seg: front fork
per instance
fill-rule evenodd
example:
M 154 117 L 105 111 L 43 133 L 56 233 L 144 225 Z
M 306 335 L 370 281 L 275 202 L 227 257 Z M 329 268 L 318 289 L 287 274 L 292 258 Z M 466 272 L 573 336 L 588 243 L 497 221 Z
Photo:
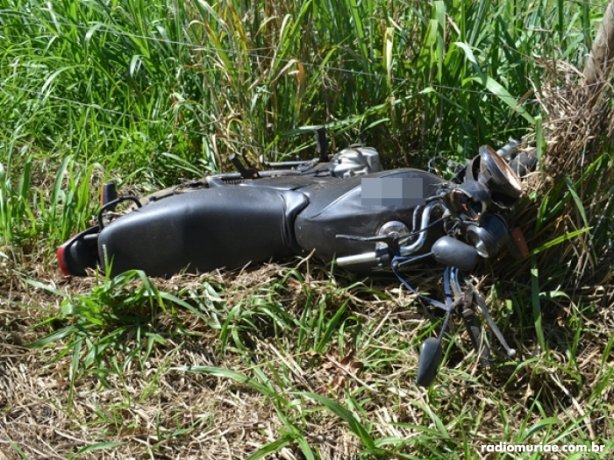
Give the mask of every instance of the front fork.
M 437 338 L 432 337 L 425 340 L 421 347 L 417 378 L 417 383 L 422 386 L 429 386 L 436 376 L 443 354 L 441 342 L 449 327 L 450 319 L 453 314 L 459 314 L 462 318 L 482 367 L 489 367 L 492 363 L 491 353 L 482 331 L 483 327 L 476 314 L 476 304 L 480 310 L 483 317 L 509 358 L 513 358 L 516 354 L 515 350 L 509 346 L 491 314 L 484 298 L 476 288 L 468 283 L 463 286 L 461 279 L 461 274 L 457 268 L 446 267 L 443 275 L 444 293 L 445 299 L 443 303 L 421 296 L 428 303 L 445 311 L 444 321 Z M 404 285 L 409 286 L 406 280 L 402 280 Z

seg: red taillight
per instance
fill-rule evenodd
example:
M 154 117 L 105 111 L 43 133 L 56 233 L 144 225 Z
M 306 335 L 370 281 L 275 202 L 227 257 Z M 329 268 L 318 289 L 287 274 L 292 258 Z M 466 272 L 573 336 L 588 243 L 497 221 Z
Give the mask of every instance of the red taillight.
M 65 243 L 64 245 L 58 247 L 56 251 L 56 256 L 58 261 L 58 265 L 60 269 L 65 276 L 67 276 L 71 275 L 71 273 L 66 262 L 65 255 L 65 250 L 68 244 L 69 243 Z

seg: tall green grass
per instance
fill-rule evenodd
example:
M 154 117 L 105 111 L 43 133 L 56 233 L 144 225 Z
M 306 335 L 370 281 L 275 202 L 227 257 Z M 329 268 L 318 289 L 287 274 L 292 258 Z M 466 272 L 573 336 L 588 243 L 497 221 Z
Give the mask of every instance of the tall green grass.
M 27 132 L 42 151 L 70 151 L 85 161 L 95 159 L 125 174 L 145 166 L 156 181 L 175 179 L 172 161 L 165 152 L 201 165 L 203 171 L 215 167 L 230 153 L 263 153 L 271 158 L 304 149 L 305 138 L 291 136 L 302 126 L 329 124 L 341 144 L 362 138 L 379 147 L 391 159 L 417 152 L 416 164 L 436 153 L 467 154 L 484 142 L 496 143 L 522 134 L 538 111 L 528 92 L 541 81 L 538 62 L 562 58 L 580 65 L 587 52 L 586 44 L 592 32 L 590 18 L 602 8 L 589 2 L 489 2 L 425 2 L 325 1 L 283 2 L 273 7 L 266 2 L 145 1 L 21 2 L 6 0 L 0 11 L 0 24 L 4 44 L 0 59 L 4 115 L 0 127 L 8 139 Z
M 530 93 L 540 82 L 542 64 L 560 58 L 581 66 L 594 28 L 592 21 L 602 12 L 601 4 L 593 2 L 499 2 L 481 1 L 385 2 L 348 0 L 339 2 L 321 0 L 270 2 L 142 1 L 61 1 L 55 2 L 4 0 L 0 6 L 0 107 L 0 163 L 5 169 L 1 205 L 32 227 L 34 219 L 24 196 L 29 183 L 17 190 L 22 165 L 31 164 L 33 169 L 62 170 L 62 160 L 70 155 L 78 169 L 89 172 L 95 164 L 98 177 L 154 187 L 226 167 L 225 159 L 233 153 L 272 158 L 312 155 L 312 137 L 302 134 L 309 126 L 325 124 L 338 147 L 360 139 L 380 149 L 388 165 L 408 164 L 421 167 L 435 155 L 470 156 L 481 143 L 497 144 L 524 134 L 540 111 Z M 84 226 L 84 212 L 70 218 L 75 227 Z M 2 231 L 7 241 L 14 230 L 5 218 Z

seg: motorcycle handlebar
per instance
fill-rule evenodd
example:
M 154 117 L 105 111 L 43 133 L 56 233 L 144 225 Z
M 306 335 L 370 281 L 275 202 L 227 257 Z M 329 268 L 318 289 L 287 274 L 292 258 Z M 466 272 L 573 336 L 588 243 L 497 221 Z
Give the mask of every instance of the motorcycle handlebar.
M 429 226 L 432 210 L 436 207 L 444 206 L 438 202 L 430 202 L 423 210 L 419 229 L 412 234 L 418 234 L 416 241 L 409 245 L 400 247 L 400 256 L 406 256 L 410 255 L 422 248 L 427 238 L 427 230 Z M 340 257 L 336 259 L 338 266 L 348 266 L 364 264 L 377 264 L 384 261 L 384 257 L 381 252 L 373 251 L 369 252 Z

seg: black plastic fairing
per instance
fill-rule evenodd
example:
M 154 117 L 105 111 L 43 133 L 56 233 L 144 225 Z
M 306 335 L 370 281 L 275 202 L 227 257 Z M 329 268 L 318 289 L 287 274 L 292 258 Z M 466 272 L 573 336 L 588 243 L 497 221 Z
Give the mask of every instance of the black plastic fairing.
M 401 169 L 375 173 L 364 176 L 328 181 L 300 189 L 309 197 L 310 205 L 297 216 L 295 227 L 298 244 L 306 251 L 317 249 L 316 254 L 320 257 L 327 259 L 337 256 L 351 255 L 374 250 L 374 243 L 335 238 L 339 234 L 354 235 L 367 237 L 376 235 L 379 228 L 385 223 L 393 220 L 402 222 L 411 230 L 413 226 L 412 220 L 413 212 L 417 205 L 424 205 L 426 199 L 434 194 L 443 180 L 435 175 L 415 169 Z M 385 188 L 386 180 L 396 183 L 401 182 L 416 186 L 419 190 L 412 200 L 402 196 L 397 199 L 366 199 L 362 185 L 373 179 L 382 179 Z M 435 227 L 429 233 L 426 248 L 442 233 Z

